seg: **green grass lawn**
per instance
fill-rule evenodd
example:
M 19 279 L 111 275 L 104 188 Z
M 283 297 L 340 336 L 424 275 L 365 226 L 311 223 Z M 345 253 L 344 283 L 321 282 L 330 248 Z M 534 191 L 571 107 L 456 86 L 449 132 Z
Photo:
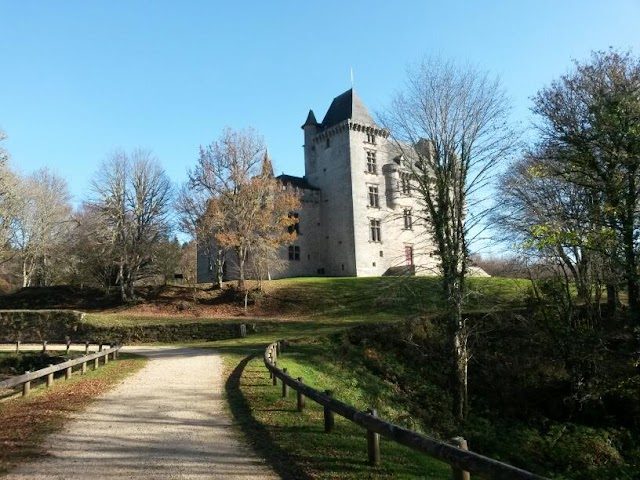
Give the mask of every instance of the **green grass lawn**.
M 381 438 L 381 465 L 376 467 L 368 466 L 367 459 L 366 430 L 336 415 L 335 430 L 329 434 L 324 433 L 322 407 L 308 399 L 303 413 L 297 412 L 295 391 L 290 390 L 288 398 L 282 398 L 282 385 L 273 386 L 262 361 L 261 350 L 255 356 L 239 348 L 225 347 L 225 360 L 230 373 L 226 386 L 231 411 L 247 438 L 258 452 L 266 457 L 279 475 L 289 478 L 338 478 L 342 479 L 377 478 L 413 478 L 434 479 L 449 478 L 451 471 L 448 465 Z M 391 402 L 382 404 L 380 399 L 391 392 L 381 392 L 376 400 L 348 369 L 324 362 L 322 345 L 307 344 L 303 347 L 294 349 L 279 358 L 280 365 L 286 367 L 293 376 L 301 376 L 309 384 L 321 390 L 328 388 L 335 390 L 335 397 L 362 409 L 378 405 L 382 419 L 400 415 Z
M 345 321 L 362 321 L 391 320 L 423 313 L 437 313 L 442 312 L 441 279 L 437 277 L 399 277 L 329 278 L 314 277 L 285 279 L 273 281 L 266 284 L 266 291 L 290 304 L 293 310 L 314 318 L 341 319 Z M 521 279 L 489 278 L 468 278 L 467 308 L 471 310 L 493 308 L 498 308 L 520 304 L 529 286 L 529 282 Z
M 275 280 L 263 283 L 264 293 L 256 295 L 256 304 L 250 307 L 246 316 L 238 318 L 212 318 L 189 315 L 180 316 L 132 315 L 125 311 L 114 313 L 89 313 L 86 317 L 86 322 L 101 326 L 128 326 L 163 325 L 198 322 L 203 323 L 244 320 L 267 329 L 276 322 L 280 324 L 293 323 L 293 325 L 282 325 L 285 330 L 298 330 L 301 334 L 310 333 L 309 329 L 318 328 L 323 332 L 332 328 L 367 322 L 402 320 L 418 314 L 435 314 L 443 312 L 439 277 L 367 277 L 363 278 L 341 277 L 313 277 Z M 521 279 L 491 278 L 468 278 L 467 311 L 507 308 L 520 305 L 529 287 L 529 282 Z M 279 314 L 267 316 L 262 315 L 262 305 L 267 302 L 277 303 Z
M 256 303 L 242 320 L 256 326 L 247 338 L 211 342 L 199 341 L 190 344 L 214 348 L 224 355 L 228 373 L 226 388 L 231 412 L 250 442 L 284 476 L 291 478 L 449 478 L 450 466 L 381 438 L 382 464 L 378 468 L 367 465 L 366 431 L 346 420 L 337 416 L 334 434 L 324 434 L 321 408 L 308 399 L 304 413 L 297 412 L 294 392 L 286 399 L 281 399 L 281 386 L 273 387 L 261 359 L 265 346 L 276 339 L 301 340 L 279 360 L 279 366 L 287 368 L 293 377 L 302 376 L 306 383 L 320 390 L 331 388 L 337 398 L 359 409 L 378 408 L 380 418 L 411 428 L 415 425 L 393 388 L 370 373 L 355 370 L 348 365 L 328 361 L 326 337 L 343 329 L 360 324 L 399 321 L 418 315 L 443 313 L 439 279 L 431 277 L 375 278 L 297 278 L 264 282 L 264 293 L 256 295 Z M 495 278 L 470 278 L 469 282 L 468 311 L 500 309 L 521 305 L 528 286 L 527 281 Z M 87 322 L 102 326 L 169 325 L 198 322 L 206 323 L 230 320 L 222 318 L 142 316 L 131 316 L 125 312 L 87 315 Z M 276 304 L 281 314 L 274 317 L 259 316 L 262 302 Z
M 263 320 L 255 320 L 259 331 L 245 338 L 201 343 L 213 347 L 224 355 L 229 374 L 227 389 L 231 412 L 254 447 L 273 464 L 281 475 L 300 478 L 449 478 L 451 471 L 448 465 L 381 438 L 382 463 L 380 467 L 370 467 L 367 463 L 366 431 L 346 420 L 337 416 L 335 433 L 324 434 L 321 407 L 308 399 L 305 413 L 296 412 L 295 392 L 291 391 L 287 399 L 281 398 L 281 386 L 274 387 L 262 362 L 262 355 L 267 344 L 279 338 L 301 339 L 279 359 L 278 366 L 287 368 L 292 377 L 302 376 L 305 382 L 318 390 L 333 389 L 335 397 L 361 410 L 376 407 L 381 418 L 412 429 L 417 426 L 392 387 L 370 373 L 354 369 L 349 365 L 329 361 L 325 337 L 342 329 L 368 322 L 385 322 L 401 320 L 421 313 L 434 314 L 441 313 L 438 278 L 417 277 L 406 280 L 395 278 L 321 278 L 287 279 L 270 282 L 266 288 L 267 295 L 275 295 L 301 317 L 272 325 Z M 470 278 L 469 310 L 498 309 L 521 305 L 529 283 L 521 280 L 485 278 Z

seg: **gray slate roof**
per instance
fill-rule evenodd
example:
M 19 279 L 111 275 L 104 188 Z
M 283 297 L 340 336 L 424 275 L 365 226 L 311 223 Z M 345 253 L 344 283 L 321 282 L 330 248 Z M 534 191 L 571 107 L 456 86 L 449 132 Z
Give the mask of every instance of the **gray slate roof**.
M 302 126 L 302 128 L 303 128 L 309 125 L 313 126 L 317 126 L 319 124 L 318 123 L 315 117 L 313 110 L 309 110 L 309 113 L 305 122 Z
M 290 185 L 296 187 L 300 189 L 315 190 L 319 191 L 320 189 L 309 184 L 305 177 L 297 177 L 289 175 L 283 174 L 275 178 L 285 185 Z
M 357 123 L 374 126 L 376 125 L 363 103 L 357 94 L 353 89 L 349 89 L 348 91 L 334 98 L 321 124 L 321 128 L 325 129 L 349 119 Z

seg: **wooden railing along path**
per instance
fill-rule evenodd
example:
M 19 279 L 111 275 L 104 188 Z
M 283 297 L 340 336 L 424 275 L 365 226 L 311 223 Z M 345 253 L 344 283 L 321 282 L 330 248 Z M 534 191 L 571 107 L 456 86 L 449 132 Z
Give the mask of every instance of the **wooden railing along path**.
M 466 450 L 466 441 L 459 437 L 453 440 L 458 446 L 445 443 L 378 418 L 376 410 L 361 411 L 334 398 L 330 389 L 321 392 L 303 383 L 303 379 L 299 376 L 296 380 L 289 375 L 286 368 L 281 369 L 277 367 L 277 357 L 284 350 L 285 340 L 279 340 L 269 345 L 264 352 L 264 363 L 269 372 L 275 386 L 280 378 L 282 385 L 282 396 L 287 398 L 289 386 L 297 392 L 297 410 L 303 411 L 305 404 L 305 398 L 309 398 L 324 407 L 325 433 L 331 433 L 334 428 L 334 417 L 335 413 L 366 429 L 368 442 L 368 457 L 370 465 L 379 465 L 380 459 L 379 435 L 451 465 L 454 479 L 468 480 L 471 473 L 482 473 L 493 479 L 534 480 L 541 480 L 545 478 L 491 458 Z
M 94 361 L 94 369 L 98 369 L 101 358 L 106 366 L 109 360 L 109 355 L 111 355 L 113 360 L 117 359 L 117 354 L 123 345 L 116 345 L 104 350 L 100 343 L 100 351 L 93 353 L 84 355 L 84 356 L 55 365 L 50 366 L 33 372 L 28 371 L 21 375 L 15 376 L 0 382 L 0 389 L 12 388 L 22 384 L 22 396 L 29 396 L 32 381 L 47 376 L 47 387 L 53 386 L 54 377 L 54 373 L 65 370 L 65 379 L 69 379 L 72 374 L 73 367 L 81 364 L 81 373 L 85 374 L 87 370 L 87 365 L 89 361 Z M 20 342 L 16 342 L 16 350 L 19 351 L 20 347 Z M 44 351 L 47 347 L 47 342 L 42 342 Z M 85 352 L 88 352 L 88 344 L 87 342 Z M 67 343 L 67 352 L 69 348 L 69 343 Z

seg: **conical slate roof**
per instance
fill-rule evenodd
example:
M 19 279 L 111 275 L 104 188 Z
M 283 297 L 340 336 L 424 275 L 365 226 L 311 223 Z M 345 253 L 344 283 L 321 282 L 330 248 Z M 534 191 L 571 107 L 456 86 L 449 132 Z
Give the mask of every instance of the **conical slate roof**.
M 366 125 L 376 125 L 360 98 L 353 89 L 349 90 L 335 98 L 331 104 L 321 124 L 322 128 L 327 128 L 342 122 L 345 120 L 350 119 L 354 122 Z
M 314 114 L 313 110 L 309 110 L 309 113 L 305 122 L 302 126 L 302 128 L 306 127 L 307 126 L 315 126 L 319 125 Z
M 270 177 L 274 177 L 273 167 L 267 150 L 265 153 L 261 167 L 261 175 L 264 176 Z

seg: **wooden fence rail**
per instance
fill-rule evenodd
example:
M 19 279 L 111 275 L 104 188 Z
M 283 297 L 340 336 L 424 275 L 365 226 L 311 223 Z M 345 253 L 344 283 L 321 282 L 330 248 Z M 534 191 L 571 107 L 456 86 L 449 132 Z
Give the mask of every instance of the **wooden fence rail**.
M 45 351 L 59 345 L 65 347 L 67 354 L 72 346 L 79 346 L 84 347 L 85 354 L 88 354 L 91 345 L 95 345 L 98 347 L 98 351 L 102 351 L 105 342 L 91 342 L 93 341 L 74 342 L 68 339 L 63 341 L 37 340 L 39 341 L 23 341 L 19 340 L 13 341 L 0 341 L 0 345 L 15 346 L 15 352 L 34 350 L 27 347 L 32 346 L 37 346 L 43 350 L 41 351 Z
M 264 353 L 264 363 L 269 372 L 275 386 L 279 378 L 283 384 L 297 392 L 297 407 L 300 412 L 304 407 L 304 396 L 323 406 L 325 410 L 325 432 L 330 433 L 333 429 L 333 413 L 337 414 L 366 429 L 369 448 L 369 460 L 372 465 L 380 462 L 379 442 L 374 434 L 381 435 L 393 441 L 428 455 L 451 465 L 455 478 L 469 478 L 469 472 L 487 474 L 491 479 L 543 480 L 543 477 L 482 455 L 445 443 L 378 418 L 376 410 L 361 411 L 334 398 L 331 391 L 320 392 L 303 383 L 302 378 L 293 379 L 286 370 L 277 367 L 277 357 L 284 349 L 285 343 L 283 339 L 269 344 Z M 283 397 L 289 391 L 283 385 Z
M 87 369 L 87 362 L 94 360 L 94 369 L 98 368 L 100 359 L 104 358 L 104 364 L 108 364 L 110 354 L 115 361 L 118 352 L 122 347 L 122 345 L 116 345 L 104 350 L 100 347 L 100 351 L 58 364 L 54 365 L 32 372 L 25 372 L 25 374 L 15 376 L 0 382 L 0 389 L 11 388 L 22 384 L 22 392 L 23 396 L 28 396 L 31 388 L 31 381 L 47 376 L 47 386 L 51 386 L 53 382 L 53 373 L 65 370 L 65 379 L 70 378 L 74 366 L 82 365 L 82 374 L 86 373 Z

